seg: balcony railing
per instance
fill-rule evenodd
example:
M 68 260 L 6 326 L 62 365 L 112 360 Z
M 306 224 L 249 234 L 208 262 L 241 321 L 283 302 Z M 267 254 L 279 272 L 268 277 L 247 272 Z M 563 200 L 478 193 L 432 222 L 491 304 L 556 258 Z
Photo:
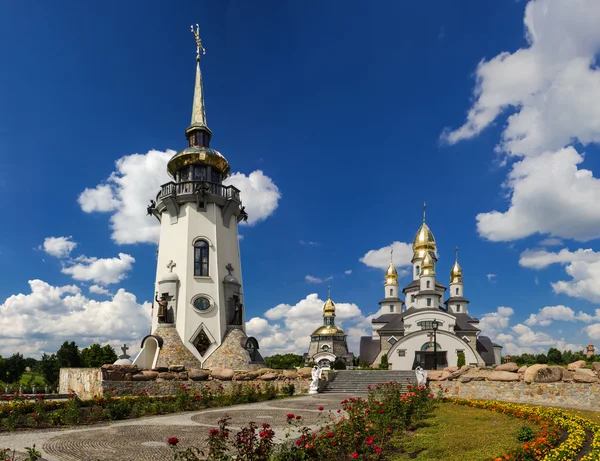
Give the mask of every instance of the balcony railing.
M 240 197 L 240 192 L 235 186 L 225 186 L 219 183 L 204 181 L 185 181 L 181 182 L 170 182 L 162 185 L 159 193 L 157 199 L 172 195 L 178 196 L 183 195 L 197 194 L 210 195 L 217 195 L 227 199 L 232 199 L 241 202 Z

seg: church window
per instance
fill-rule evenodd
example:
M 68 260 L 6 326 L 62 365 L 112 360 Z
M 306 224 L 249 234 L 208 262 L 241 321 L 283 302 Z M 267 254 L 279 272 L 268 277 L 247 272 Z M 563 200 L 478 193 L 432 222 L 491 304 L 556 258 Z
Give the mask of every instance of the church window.
M 206 168 L 206 166 L 194 166 L 193 173 L 193 180 L 196 181 L 206 181 L 207 177 Z
M 406 355 L 406 350 L 404 349 L 400 349 L 402 350 L 398 350 L 398 356 L 401 357 L 405 357 Z
M 390 289 L 390 296 L 393 296 L 393 289 Z
M 390 312 L 394 312 L 394 305 L 390 305 Z
M 420 273 L 420 267 L 418 266 L 416 266 L 416 275 L 418 276 Z
M 460 294 L 459 293 L 459 289 L 457 286 L 456 291 L 456 295 Z
M 397 342 L 399 341 L 393 336 L 391 337 L 386 341 L 392 345 L 393 345 Z
M 189 180 L 190 168 L 188 167 L 184 167 L 186 168 L 182 168 L 179 172 L 179 180 L 180 182 L 187 181 Z
M 209 247 L 207 242 L 203 240 L 199 240 L 194 243 L 194 276 L 209 276 Z
M 460 305 L 456 305 L 456 311 L 459 312 L 460 312 Z
M 203 329 L 202 329 L 193 341 L 194 345 L 202 357 L 207 351 L 211 345 L 211 341 Z
M 427 281 L 426 283 L 426 287 L 429 288 L 430 288 L 430 281 Z
M 411 302 L 413 302 L 414 304 L 416 297 L 415 299 L 415 295 L 411 295 Z
M 327 345 L 323 345 L 322 348 L 323 351 L 327 351 L 329 350 L 329 346 Z
M 211 167 L 211 181 L 216 183 L 220 183 L 221 181 L 220 174 L 218 170 L 217 170 L 213 167 Z
M 427 306 L 430 307 L 431 305 L 431 298 L 427 298 Z

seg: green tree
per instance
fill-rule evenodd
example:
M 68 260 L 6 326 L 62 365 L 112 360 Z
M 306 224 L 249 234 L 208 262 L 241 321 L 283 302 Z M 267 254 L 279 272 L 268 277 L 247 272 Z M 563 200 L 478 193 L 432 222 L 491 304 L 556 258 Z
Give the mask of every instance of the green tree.
M 84 364 L 78 347 L 74 341 L 71 342 L 65 341 L 56 353 L 59 365 L 62 368 L 73 368 L 82 367 Z
M 457 366 L 460 367 L 464 366 L 466 364 L 466 360 L 465 355 L 463 351 L 458 351 L 457 356 Z
M 6 377 L 5 360 L 0 355 L 0 381 L 2 382 L 6 382 Z
M 389 367 L 388 356 L 387 354 L 383 354 L 381 358 L 381 362 L 380 363 L 379 368 L 383 370 L 387 370 Z
M 18 382 L 25 371 L 26 366 L 25 364 L 25 360 L 22 354 L 18 353 L 14 353 L 10 358 L 4 360 L 4 365 L 6 376 L 6 382 L 10 383 L 14 383 Z
M 304 361 L 303 356 L 295 354 L 290 353 L 286 354 L 276 354 L 269 357 L 265 357 L 265 361 L 268 367 L 275 369 L 294 369 L 303 365 Z
M 39 363 L 39 369 L 41 374 L 42 374 L 47 385 L 55 389 L 58 385 L 60 369 L 60 365 L 57 356 L 54 354 L 48 355 L 44 353 L 41 360 Z
M 544 354 L 537 354 L 535 358 L 536 363 L 540 364 L 544 364 L 548 363 L 548 357 Z
M 105 364 L 112 364 L 117 360 L 117 356 L 113 348 L 109 344 L 103 347 L 96 343 L 94 343 L 81 351 L 81 357 L 84 367 L 100 367 Z
M 335 361 L 332 368 L 335 370 L 344 370 L 347 368 L 346 364 L 343 360 L 339 359 Z
M 554 348 L 550 348 L 547 355 L 548 359 L 548 363 L 552 364 L 559 365 L 563 363 L 563 358 L 562 354 L 558 349 Z
M 102 346 L 103 358 L 104 364 L 111 364 L 115 362 L 118 358 L 118 357 L 113 347 L 107 344 L 103 348 Z

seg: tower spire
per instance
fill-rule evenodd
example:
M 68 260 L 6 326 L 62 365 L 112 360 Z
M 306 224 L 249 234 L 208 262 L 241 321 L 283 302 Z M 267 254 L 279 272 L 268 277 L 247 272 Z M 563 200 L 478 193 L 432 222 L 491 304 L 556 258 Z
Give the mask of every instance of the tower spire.
M 455 259 L 457 263 L 458 261 L 458 253 L 459 249 L 458 244 L 455 249 Z
M 202 78 L 200 67 L 200 54 L 205 55 L 206 53 L 205 49 L 202 44 L 199 33 L 199 25 L 196 23 L 196 29 L 191 25 L 191 31 L 194 35 L 196 43 L 196 62 L 197 60 L 194 94 L 191 123 L 189 130 L 193 128 L 204 128 L 208 130 L 206 119 L 205 105 L 204 98 Z
M 332 286 L 328 285 L 328 299 L 331 299 L 331 287 Z
M 427 222 L 426 221 L 426 202 L 424 202 L 423 209 L 423 223 Z

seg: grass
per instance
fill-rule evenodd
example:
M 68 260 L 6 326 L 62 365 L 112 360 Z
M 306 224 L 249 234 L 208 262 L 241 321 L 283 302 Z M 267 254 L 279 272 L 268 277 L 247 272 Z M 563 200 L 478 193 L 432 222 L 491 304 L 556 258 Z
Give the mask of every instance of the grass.
M 24 372 L 20 380 L 20 384 L 24 386 L 32 384 L 38 387 L 46 385 L 44 379 L 41 374 L 34 372 Z
M 421 423 L 415 432 L 399 439 L 395 444 L 402 453 L 390 459 L 394 461 L 413 459 L 420 461 L 479 461 L 490 457 L 499 456 L 507 450 L 520 444 L 516 437 L 517 431 L 524 425 L 524 421 L 493 412 L 469 407 L 447 404 L 442 404 L 434 411 L 430 417 Z M 537 426 L 531 425 L 532 429 L 537 433 Z

